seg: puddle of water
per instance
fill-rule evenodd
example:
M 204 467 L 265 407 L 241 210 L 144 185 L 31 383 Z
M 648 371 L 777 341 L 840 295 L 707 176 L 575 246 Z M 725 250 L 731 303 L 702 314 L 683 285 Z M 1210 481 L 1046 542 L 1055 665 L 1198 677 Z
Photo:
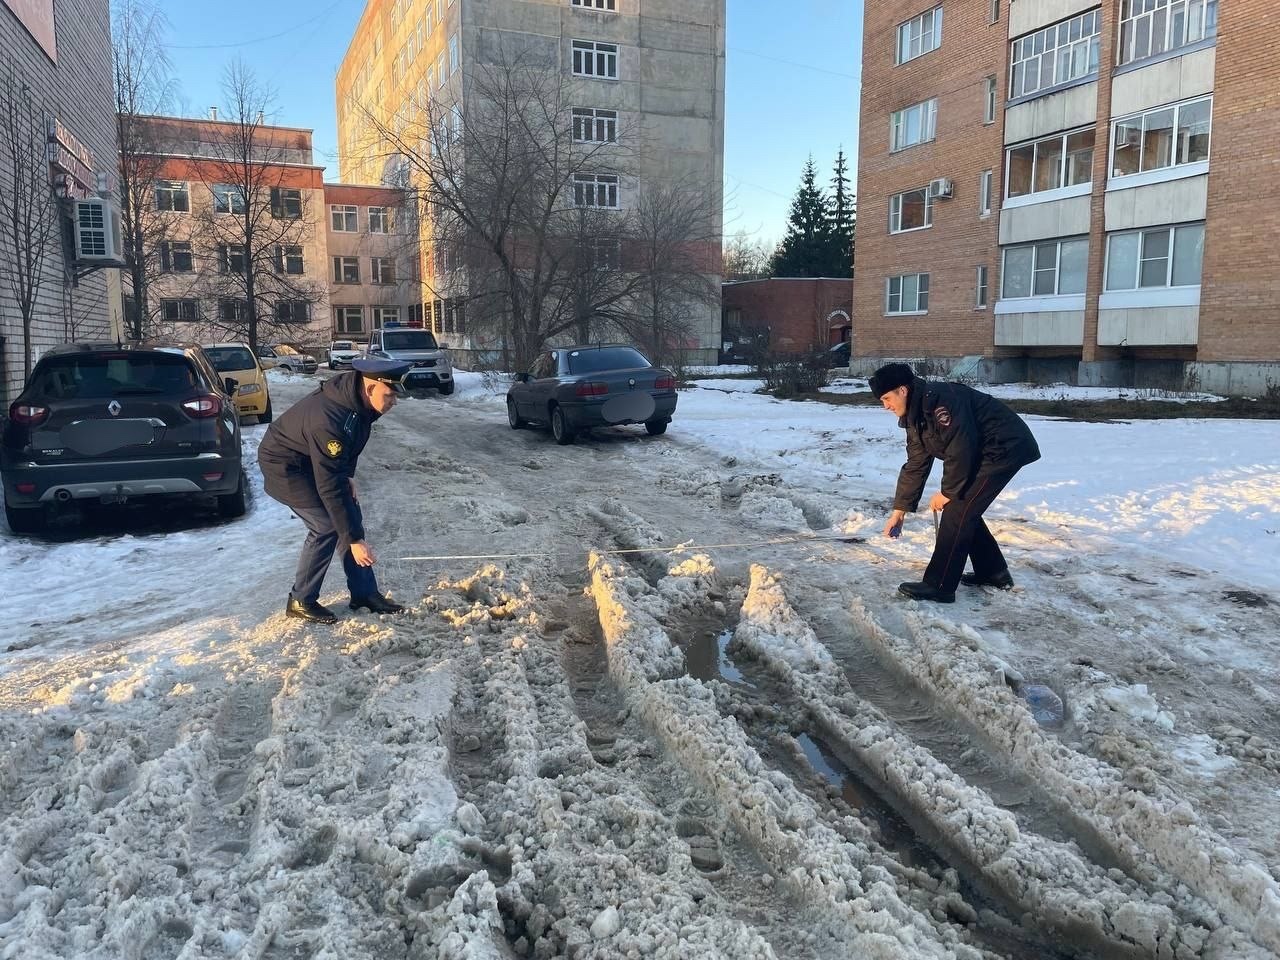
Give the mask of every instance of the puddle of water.
M 698 630 L 684 648 L 687 672 L 690 677 L 703 681 L 718 679 L 755 690 L 757 686 L 749 681 L 728 655 L 727 648 L 733 636 L 733 628 L 717 631 L 711 630 Z

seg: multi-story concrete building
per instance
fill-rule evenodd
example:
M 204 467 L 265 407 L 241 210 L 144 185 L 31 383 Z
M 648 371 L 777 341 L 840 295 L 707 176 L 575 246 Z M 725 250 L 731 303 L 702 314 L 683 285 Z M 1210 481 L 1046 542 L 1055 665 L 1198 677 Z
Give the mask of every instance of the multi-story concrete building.
M 378 129 L 415 122 L 428 110 L 461 126 L 479 91 L 471 65 L 493 62 L 498 50 L 536 49 L 540 63 L 559 64 L 573 102 L 572 139 L 578 144 L 626 142 L 628 130 L 642 148 L 631 152 L 626 176 L 597 175 L 589 189 L 576 183 L 572 201 L 582 206 L 623 208 L 647 182 L 696 184 L 716 206 L 714 233 L 719 234 L 723 171 L 725 0 L 694 0 L 681 4 L 644 5 L 638 0 L 369 0 L 336 78 L 340 168 L 343 180 L 398 182 L 395 151 L 379 140 Z M 423 294 L 428 322 L 463 350 L 478 346 L 462 327 L 464 297 L 455 302 L 440 292 L 454 290 L 424 241 Z M 697 307 L 692 355 L 713 361 L 719 344 L 720 304 L 710 302 Z M 705 243 L 708 262 L 719 263 L 719 235 Z M 708 275 L 709 286 L 718 290 L 719 277 Z
M 1223 392 L 1258 393 L 1280 376 L 1280 247 L 1270 240 L 1270 215 L 1255 199 L 1280 186 L 1280 175 L 1266 146 L 1280 127 L 1280 45 L 1255 20 L 1273 11 L 1269 0 L 1222 0 L 1203 0 L 923 0 L 915 5 L 867 4 L 859 165 L 860 225 L 854 299 L 854 352 L 868 363 L 883 357 L 928 357 L 1000 379 L 1053 376 L 1082 383 L 1198 385 Z
M 110 268 L 87 272 L 89 265 L 76 263 L 70 228 L 74 202 L 112 189 L 116 143 L 109 7 L 108 0 L 0 0 L 0 50 L 5 54 L 0 69 L 0 101 L 4 101 L 4 129 L 0 134 L 0 189 L 5 195 L 0 204 L 0 394 L 8 401 L 23 387 L 28 352 L 33 363 L 50 346 L 73 339 L 107 339 L 115 336 L 120 324 L 119 271 Z M 29 335 L 15 284 L 30 292 Z M 12 212 L 17 200 L 21 234 L 15 250 Z

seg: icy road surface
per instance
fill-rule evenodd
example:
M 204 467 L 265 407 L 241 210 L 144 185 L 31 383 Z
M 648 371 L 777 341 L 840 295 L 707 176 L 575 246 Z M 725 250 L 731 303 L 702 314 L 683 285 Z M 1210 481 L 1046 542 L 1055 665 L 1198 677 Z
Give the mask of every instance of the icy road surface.
M 919 606 L 894 597 L 897 582 L 917 578 L 933 542 L 927 514 L 911 518 L 901 542 L 878 536 L 904 449 L 894 419 L 877 409 L 780 402 L 723 388 L 688 390 L 666 437 L 620 427 L 560 449 L 543 432 L 509 430 L 501 398 L 466 374 L 455 397 L 407 400 L 378 424 L 357 477 L 383 586 L 411 608 L 399 619 L 348 615 L 338 567 L 323 598 L 344 614 L 337 627 L 312 627 L 280 615 L 304 530 L 287 509 L 263 496 L 253 453 L 265 427 L 245 428 L 254 499 L 247 518 L 227 524 L 165 510 L 42 539 L 0 537 L 0 958 L 99 960 L 481 958 L 1262 958 L 1280 956 L 1280 429 L 1272 422 L 1032 423 L 1046 458 L 1023 472 L 989 515 L 1019 586 L 1009 593 L 963 588 L 954 606 Z M 1048 685 L 1066 704 L 1061 724 L 1037 725 L 1023 696 L 1032 684 Z M 305 395 L 313 379 L 272 374 L 277 410 Z M 400 558 L 483 554 L 499 559 L 412 561 Z

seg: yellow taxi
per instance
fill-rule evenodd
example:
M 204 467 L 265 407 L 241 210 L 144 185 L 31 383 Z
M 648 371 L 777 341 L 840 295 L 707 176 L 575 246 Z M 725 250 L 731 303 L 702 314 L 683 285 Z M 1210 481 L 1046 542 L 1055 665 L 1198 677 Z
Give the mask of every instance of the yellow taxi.
M 237 385 L 233 396 L 239 417 L 256 416 L 258 423 L 269 423 L 273 415 L 267 380 L 262 366 L 248 345 L 243 342 L 204 344 L 203 349 L 217 372 L 223 377 L 235 380 Z

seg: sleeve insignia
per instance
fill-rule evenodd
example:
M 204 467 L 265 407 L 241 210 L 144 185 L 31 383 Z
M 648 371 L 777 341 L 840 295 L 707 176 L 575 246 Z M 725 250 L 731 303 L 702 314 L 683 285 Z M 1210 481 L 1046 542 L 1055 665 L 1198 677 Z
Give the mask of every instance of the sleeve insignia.
M 937 422 L 942 428 L 948 428 L 952 422 L 952 418 L 948 409 L 943 406 L 938 406 L 935 410 L 934 415 Z
M 341 442 L 337 440 L 329 440 L 325 446 L 326 451 L 331 458 L 336 458 L 342 454 L 343 446 Z

